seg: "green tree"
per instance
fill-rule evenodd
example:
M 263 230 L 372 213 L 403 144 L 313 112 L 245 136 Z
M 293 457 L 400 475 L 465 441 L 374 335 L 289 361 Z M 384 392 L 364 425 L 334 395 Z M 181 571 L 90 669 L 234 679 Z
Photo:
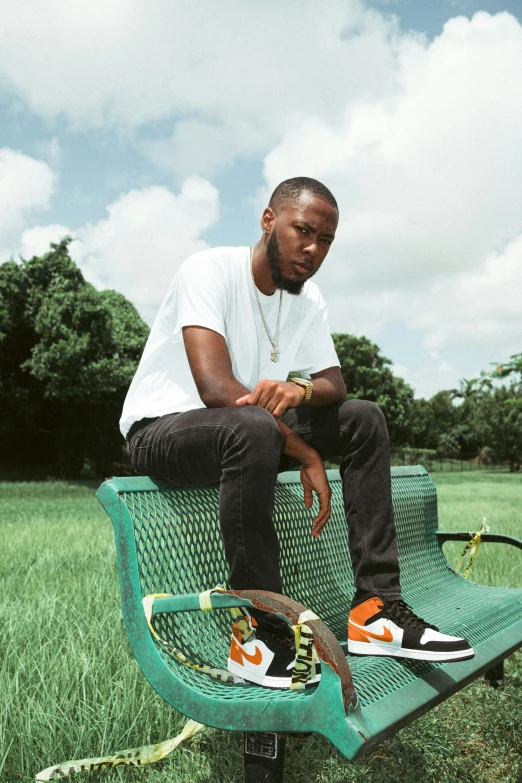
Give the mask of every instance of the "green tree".
M 433 449 L 442 457 L 454 458 L 459 456 L 462 450 L 466 450 L 466 442 L 467 430 L 462 418 L 462 406 L 455 404 L 455 390 L 442 390 L 434 395 L 430 400 L 420 399 L 415 399 L 410 412 L 409 427 L 409 442 L 412 447 Z
M 423 448 L 436 449 L 438 441 L 438 432 L 439 430 L 432 406 L 430 401 L 423 398 L 414 398 L 409 410 L 407 441 L 410 446 L 416 448 Z
M 101 474 L 121 455 L 122 443 L 117 424 L 123 400 L 148 334 L 148 329 L 131 303 L 115 291 L 98 291 L 86 281 L 68 253 L 69 239 L 52 246 L 46 255 L 17 263 L 10 261 L 0 267 L 0 430 L 4 444 L 3 452 L 11 462 L 45 464 L 53 473 L 77 476 L 86 460 Z
M 510 361 L 503 365 L 497 366 L 497 370 L 493 373 L 493 377 L 504 378 L 510 378 L 511 382 L 508 394 L 504 402 L 507 409 L 507 420 L 511 430 L 503 440 L 511 444 L 508 448 L 509 454 L 506 458 L 510 460 L 511 470 L 519 470 L 522 462 L 522 353 L 510 356 Z
M 439 456 L 449 458 L 458 458 L 461 450 L 457 433 L 453 430 L 451 431 L 440 435 L 437 447 L 437 452 Z
M 482 448 L 488 448 L 496 462 L 509 462 L 511 472 L 519 470 L 522 460 L 522 396 L 519 388 L 515 385 L 493 388 L 489 393 L 476 402 L 474 408 L 470 407 L 469 424 Z
M 462 404 L 459 409 L 464 439 L 471 450 L 484 462 L 508 462 L 512 471 L 519 469 L 522 459 L 522 353 L 511 357 L 511 361 L 503 365 L 496 365 L 495 371 L 482 372 L 479 378 L 461 382 L 460 390 L 453 390 L 454 397 L 461 398 Z M 495 385 L 494 380 L 508 378 L 512 381 L 510 387 Z
M 341 366 L 341 370 L 347 389 L 347 398 L 365 399 L 376 403 L 382 410 L 386 418 L 392 444 L 403 444 L 408 434 L 410 412 L 413 400 L 413 389 L 401 378 L 394 375 L 391 369 L 392 362 L 382 355 L 378 346 L 366 338 L 345 334 L 332 334 L 333 340 Z
M 496 364 L 496 369 L 491 373 L 492 377 L 499 378 L 505 378 L 509 377 L 514 380 L 515 387 L 519 392 L 522 386 L 522 353 L 521 353 L 510 356 L 510 361 L 502 364 Z

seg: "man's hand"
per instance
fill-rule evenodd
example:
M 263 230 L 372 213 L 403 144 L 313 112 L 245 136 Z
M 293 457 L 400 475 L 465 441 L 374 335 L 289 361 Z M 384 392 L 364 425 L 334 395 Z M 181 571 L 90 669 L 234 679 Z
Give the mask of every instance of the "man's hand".
M 317 493 L 319 504 L 319 512 L 313 521 L 312 526 L 312 536 L 318 538 L 322 530 L 329 518 L 331 513 L 331 490 L 322 460 L 318 458 L 309 463 L 303 465 L 300 472 L 300 476 L 304 491 L 304 504 L 307 509 L 311 508 L 313 501 L 313 490 Z
M 311 508 L 313 501 L 313 491 L 317 493 L 319 504 L 319 512 L 312 524 L 312 535 L 318 538 L 331 513 L 331 491 L 322 460 L 318 452 L 308 444 L 298 435 L 280 420 L 276 420 L 283 437 L 282 446 L 282 452 L 298 460 L 302 465 L 300 476 L 304 491 L 304 504 L 307 509 Z
M 271 413 L 276 419 L 284 414 L 288 408 L 297 407 L 304 399 L 306 392 L 305 388 L 291 382 L 274 381 L 265 379 L 258 382 L 250 394 L 241 397 L 235 401 L 236 406 L 251 405 L 256 405 L 265 409 Z

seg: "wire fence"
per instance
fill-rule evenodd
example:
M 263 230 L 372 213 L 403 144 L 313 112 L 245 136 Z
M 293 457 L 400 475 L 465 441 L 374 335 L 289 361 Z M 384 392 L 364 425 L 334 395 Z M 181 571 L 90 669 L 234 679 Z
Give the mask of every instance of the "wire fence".
M 497 471 L 510 469 L 508 464 L 495 462 L 491 457 L 485 458 L 472 454 L 462 454 L 457 457 L 445 457 L 438 455 L 433 450 L 423 449 L 417 450 L 396 448 L 391 450 L 391 466 L 423 465 L 429 472 L 468 472 L 484 470 Z

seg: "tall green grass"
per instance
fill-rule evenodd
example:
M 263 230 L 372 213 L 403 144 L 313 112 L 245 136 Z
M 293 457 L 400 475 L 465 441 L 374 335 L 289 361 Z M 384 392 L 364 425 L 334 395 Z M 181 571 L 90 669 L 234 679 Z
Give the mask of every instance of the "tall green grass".
M 467 474 L 447 473 L 433 474 L 432 478 L 438 489 L 439 528 L 444 530 L 465 531 L 478 531 L 485 516 L 492 533 L 503 533 L 522 539 L 522 475 L 499 472 L 481 471 Z M 522 587 L 522 550 L 497 544 L 483 544 L 468 579 L 490 586 Z M 463 543 L 449 542 L 444 545 L 444 552 L 450 563 L 455 564 L 459 559 L 463 549 Z
M 0 783 L 29 783 L 40 769 L 65 760 L 105 754 L 174 736 L 186 721 L 155 694 L 136 667 L 121 622 L 116 563 L 110 522 L 94 497 L 94 487 L 78 482 L 0 483 Z M 286 776 L 288 783 L 313 781 L 319 783 L 411 783 L 469 781 L 481 783 L 514 783 L 522 781 L 522 734 L 519 727 L 522 710 L 522 657 L 518 653 L 507 662 L 505 691 L 497 692 L 478 681 L 381 745 L 359 762 L 348 763 L 321 737 L 293 738 L 288 741 Z M 441 528 L 462 530 L 478 529 L 484 515 L 494 531 L 522 537 L 522 477 L 479 472 L 468 474 L 439 474 L 434 477 L 439 489 Z M 141 769 L 122 768 L 106 772 L 77 775 L 76 780 L 137 781 L 141 783 L 234 783 L 243 779 L 241 736 L 210 730 L 179 748 L 165 762 Z M 483 546 L 472 572 L 472 579 L 490 584 L 522 587 L 522 552 L 495 545 Z M 456 560 L 462 546 L 458 544 L 446 548 L 451 563 Z

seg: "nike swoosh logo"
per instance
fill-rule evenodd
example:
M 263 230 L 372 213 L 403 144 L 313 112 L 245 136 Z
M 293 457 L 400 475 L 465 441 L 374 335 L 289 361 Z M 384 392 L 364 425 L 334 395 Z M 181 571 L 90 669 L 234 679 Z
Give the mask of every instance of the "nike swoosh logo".
M 364 635 L 375 639 L 380 641 L 389 642 L 393 641 L 393 636 L 391 632 L 388 628 L 384 628 L 384 632 L 381 634 L 372 633 L 365 628 L 355 624 L 349 621 L 349 626 L 355 631 Z
M 234 643 L 238 652 L 248 661 L 254 665 L 259 665 L 262 661 L 263 656 L 260 648 L 258 647 L 255 648 L 255 652 L 252 654 L 247 653 L 241 645 L 234 639 Z

